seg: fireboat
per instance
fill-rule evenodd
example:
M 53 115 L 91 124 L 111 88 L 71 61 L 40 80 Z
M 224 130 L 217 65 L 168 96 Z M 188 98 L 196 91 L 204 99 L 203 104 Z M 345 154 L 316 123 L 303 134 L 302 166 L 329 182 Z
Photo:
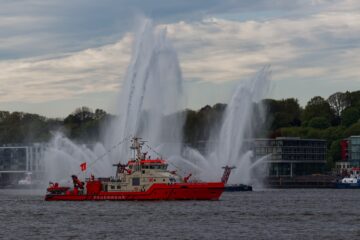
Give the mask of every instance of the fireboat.
M 153 159 L 145 152 L 141 152 L 144 142 L 134 136 L 131 147 L 133 154 L 127 164 L 114 164 L 116 171 L 115 177 L 105 178 L 96 178 L 92 175 L 83 182 L 75 175 L 72 176 L 73 187 L 61 186 L 57 183 L 50 183 L 45 198 L 46 201 L 96 201 L 109 200 L 113 201 L 126 200 L 218 200 L 223 192 L 225 184 L 229 177 L 229 169 L 225 171 L 222 180 L 218 182 L 202 182 L 190 180 L 191 173 L 185 177 L 181 177 L 174 171 L 167 170 L 168 163 L 160 157 Z

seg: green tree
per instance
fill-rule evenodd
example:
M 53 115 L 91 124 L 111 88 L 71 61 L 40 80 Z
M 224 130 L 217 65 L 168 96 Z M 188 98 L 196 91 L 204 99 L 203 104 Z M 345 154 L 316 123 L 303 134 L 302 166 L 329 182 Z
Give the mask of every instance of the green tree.
M 0 123 L 4 121 L 9 118 L 10 114 L 10 112 L 6 111 L 0 111 Z
M 344 131 L 347 129 L 343 126 L 337 126 L 335 127 L 330 127 L 322 131 L 322 135 L 321 138 L 326 139 L 330 145 L 333 141 L 345 138 Z
M 212 107 L 208 105 L 205 106 L 198 111 L 188 110 L 187 109 L 185 113 L 186 117 L 184 126 L 183 130 L 184 136 L 184 141 L 189 144 L 193 147 L 201 147 L 200 145 L 205 143 L 213 133 L 215 136 L 220 130 L 222 119 L 226 108 L 226 104 L 221 104 L 217 103 Z
M 36 114 L 32 114 L 20 112 L 11 112 L 13 113 L 5 112 L 0 112 L 0 143 L 16 143 L 39 142 L 43 142 L 48 140 L 50 135 L 50 130 L 48 120 L 44 117 Z
M 186 110 L 186 118 L 184 126 L 184 141 L 189 144 L 194 145 L 198 138 L 199 138 L 199 134 L 198 127 L 200 125 L 200 121 L 196 111 L 190 110 Z
M 94 112 L 90 108 L 86 107 L 82 107 L 77 109 L 71 114 L 64 119 L 64 125 L 67 130 L 68 135 L 71 139 L 75 139 L 81 141 L 86 141 L 86 142 L 98 140 L 100 137 L 100 130 L 102 121 L 106 118 L 107 115 L 105 111 L 98 109 Z
M 346 92 L 347 100 L 348 102 L 349 100 L 349 106 L 354 107 L 360 108 L 360 91 L 355 91 L 353 92 Z
M 309 127 L 321 129 L 325 129 L 331 126 L 330 125 L 330 124 L 328 119 L 323 117 L 315 117 L 311 119 L 308 124 Z
M 291 127 L 287 128 L 281 128 L 281 132 L 280 136 L 287 137 L 297 137 L 306 138 L 308 137 L 308 133 L 310 129 L 311 128 L 303 127 Z
M 327 163 L 327 164 L 330 169 L 334 167 L 335 166 L 335 162 L 341 160 L 341 149 L 340 140 L 337 140 L 332 142 L 328 152 Z
M 276 129 L 285 127 L 289 127 L 291 126 L 290 121 L 291 123 L 291 116 L 288 114 L 284 112 L 277 112 L 273 114 L 272 127 L 272 129 Z
M 300 126 L 301 124 L 300 115 L 301 117 L 301 109 L 297 99 L 289 98 L 290 99 L 275 100 L 271 99 L 267 99 L 263 101 L 264 104 L 268 112 L 268 118 L 271 119 L 272 124 L 270 125 L 271 130 L 275 130 L 279 128 L 294 126 Z
M 307 136 L 304 138 L 313 139 L 320 139 L 322 135 L 322 131 L 320 129 L 310 128 L 309 130 L 308 128 Z
M 350 105 L 350 103 L 347 97 L 346 93 L 339 92 L 333 93 L 335 94 L 330 95 L 327 101 L 337 117 L 339 117 L 341 116 L 341 112 Z
M 347 127 L 348 127 L 353 124 L 357 122 L 360 118 L 360 113 L 358 109 L 354 107 L 351 107 L 344 110 L 341 115 L 341 124 Z
M 106 117 L 107 115 L 106 111 L 105 111 L 101 109 L 97 109 L 95 110 L 95 114 L 94 118 L 97 120 L 100 120 Z
M 358 122 L 352 125 L 348 128 L 345 130 L 344 135 L 346 137 L 348 137 L 354 135 L 360 135 L 360 122 Z
M 313 118 L 317 117 L 321 117 L 327 119 L 331 122 L 334 120 L 334 113 L 329 104 L 329 103 L 319 96 L 316 96 L 311 99 L 307 104 L 303 112 L 302 119 L 304 121 L 309 122 Z

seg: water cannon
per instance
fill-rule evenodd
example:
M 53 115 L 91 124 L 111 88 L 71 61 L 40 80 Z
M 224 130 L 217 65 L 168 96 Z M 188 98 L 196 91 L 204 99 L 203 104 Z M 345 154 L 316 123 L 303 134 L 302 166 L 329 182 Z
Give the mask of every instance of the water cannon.
M 72 175 L 71 177 L 73 181 L 74 188 L 77 188 L 84 189 L 84 183 L 80 181 L 76 175 Z
M 225 184 L 227 183 L 231 172 L 231 170 L 237 168 L 234 166 L 229 166 L 227 165 L 221 168 L 225 169 L 224 170 L 223 177 L 222 175 L 221 182 L 223 182 Z

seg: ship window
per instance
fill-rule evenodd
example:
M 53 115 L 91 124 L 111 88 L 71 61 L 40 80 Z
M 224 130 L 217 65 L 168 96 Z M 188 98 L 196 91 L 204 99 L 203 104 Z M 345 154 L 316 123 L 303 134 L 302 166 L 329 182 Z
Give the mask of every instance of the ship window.
M 165 179 L 162 180 L 165 182 Z
M 140 178 L 133 178 L 132 181 L 132 185 L 135 186 L 139 186 L 140 184 Z
M 118 184 L 117 189 L 121 189 L 121 185 L 120 187 Z
M 111 189 L 115 189 L 115 185 L 114 187 L 112 184 Z
M 145 174 L 145 170 L 142 170 L 142 173 Z

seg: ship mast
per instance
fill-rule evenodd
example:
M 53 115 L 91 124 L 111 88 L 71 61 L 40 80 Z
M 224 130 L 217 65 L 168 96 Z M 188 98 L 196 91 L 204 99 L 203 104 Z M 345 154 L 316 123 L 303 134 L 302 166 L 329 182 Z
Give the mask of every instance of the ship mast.
M 139 161 L 140 161 L 143 155 L 142 154 L 141 150 L 144 143 L 144 141 L 138 141 L 142 138 L 134 137 L 132 140 L 132 144 L 130 148 L 134 151 L 134 160 Z
M 136 168 L 133 170 L 139 170 L 140 168 L 140 162 L 143 156 L 142 152 L 141 151 L 142 147 L 144 143 L 144 141 L 138 141 L 142 138 L 134 137 L 133 136 L 132 143 L 132 144 L 130 148 L 133 150 L 134 154 L 134 159 L 136 163 Z

